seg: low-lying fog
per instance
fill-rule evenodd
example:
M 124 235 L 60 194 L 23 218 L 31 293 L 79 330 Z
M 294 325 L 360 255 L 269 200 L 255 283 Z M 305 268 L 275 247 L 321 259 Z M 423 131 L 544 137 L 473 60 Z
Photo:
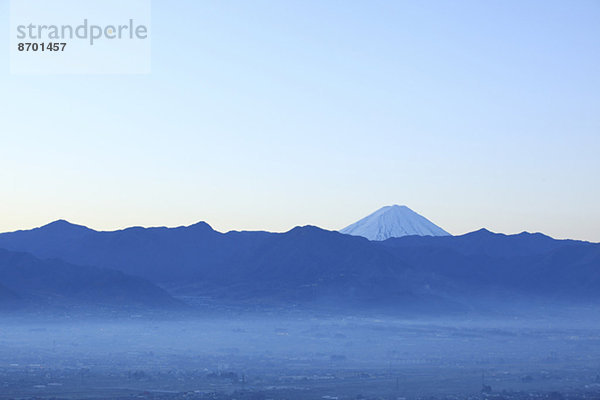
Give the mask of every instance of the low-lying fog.
M 187 392 L 186 398 L 221 398 L 216 395 L 243 398 L 242 393 L 254 393 L 255 398 L 348 398 L 385 396 L 410 398 L 419 396 L 480 395 L 483 385 L 491 386 L 492 392 L 566 392 L 596 390 L 600 385 L 600 322 L 596 313 L 581 312 L 578 316 L 559 318 L 516 318 L 464 320 L 404 320 L 385 317 L 361 317 L 245 315 L 163 320 L 134 315 L 117 320 L 75 320 L 45 321 L 3 319 L 0 330 L 0 398 L 58 397 L 63 398 L 127 398 L 142 393 L 153 398 L 175 398 Z

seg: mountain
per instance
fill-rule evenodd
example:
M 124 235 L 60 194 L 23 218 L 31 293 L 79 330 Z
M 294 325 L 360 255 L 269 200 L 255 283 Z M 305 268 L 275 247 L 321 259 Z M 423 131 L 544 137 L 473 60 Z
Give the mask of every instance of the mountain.
M 0 249 L 0 306 L 6 304 L 37 307 L 105 307 L 172 308 L 181 304 L 163 290 L 143 279 L 127 275 L 119 271 L 102 268 L 73 265 L 60 260 L 42 260 L 26 253 L 9 251 Z
M 363 238 L 353 237 L 311 226 L 297 227 L 286 233 L 273 235 L 269 239 L 237 259 L 232 259 L 233 263 L 225 267 L 226 272 L 208 279 L 214 281 L 218 280 L 220 288 L 224 288 L 221 298 L 276 300 L 288 302 L 297 302 L 331 300 L 343 300 L 348 304 L 395 303 L 407 308 L 417 303 L 443 303 L 430 293 L 422 290 L 428 280 L 425 275 L 416 271 L 385 249 L 372 246 L 370 242 Z M 408 298 L 413 304 L 406 302 Z
M 570 240 L 557 240 L 542 234 L 525 232 L 515 235 L 499 234 L 483 229 L 460 236 L 436 237 L 422 237 L 414 236 L 389 239 L 381 243 L 397 256 L 402 258 L 406 262 L 434 274 L 440 275 L 460 286 L 463 293 L 480 294 L 485 293 L 502 292 L 504 297 L 516 293 L 556 300 L 591 300 L 600 298 L 600 244 Z
M 263 232 L 232 232 L 225 234 L 217 232 L 204 222 L 185 227 L 169 228 L 162 227 L 148 228 L 134 227 L 110 232 L 94 230 L 60 220 L 32 230 L 0 234 L 0 248 L 16 251 L 28 252 L 42 258 L 58 258 L 77 265 L 90 265 L 118 270 L 133 275 L 139 276 L 157 283 L 184 282 L 201 280 L 209 276 L 220 276 L 225 269 L 238 264 L 240 258 L 257 247 L 274 234 Z
M 217 303 L 247 305 L 273 305 L 316 304 L 324 301 L 352 308 L 363 306 L 401 310 L 439 311 L 446 309 L 477 308 L 489 300 L 498 307 L 506 307 L 515 298 L 531 297 L 544 301 L 581 301 L 600 302 L 600 244 L 566 240 L 557 240 L 539 233 L 511 235 L 496 234 L 484 229 L 461 236 L 407 236 L 378 241 L 321 229 L 313 226 L 297 227 L 285 233 L 251 232 L 217 232 L 204 222 L 185 227 L 169 228 L 131 228 L 110 232 L 101 232 L 62 221 L 31 230 L 0 234 L 0 248 L 31 253 L 40 258 L 60 258 L 70 265 L 87 265 L 121 271 L 125 275 L 146 279 L 167 290 L 173 296 L 200 297 Z M 0 284 L 17 294 L 21 293 L 0 277 Z
M 416 304 L 446 304 L 425 287 L 437 285 L 426 274 L 415 270 L 383 247 L 374 245 L 365 238 L 351 236 L 310 226 L 298 227 L 286 233 L 248 232 L 219 233 L 203 222 L 186 227 L 168 228 L 143 228 L 137 227 L 111 232 L 99 232 L 62 221 L 58 221 L 32 230 L 0 234 L 0 247 L 15 251 L 26 251 L 44 258 L 59 258 L 78 265 L 93 265 L 117 270 L 147 279 L 177 295 L 210 297 L 230 301 L 283 303 L 308 302 L 337 298 L 348 303 L 403 303 L 405 307 Z
M 17 307 L 22 299 L 15 293 L 11 290 L 0 284 L 0 310 L 4 310 L 13 308 Z
M 405 206 L 393 205 L 383 207 L 373 213 L 341 230 L 340 233 L 356 236 L 361 236 L 373 241 L 381 241 L 390 238 L 415 235 L 422 236 L 449 236 L 450 234 L 427 219 Z

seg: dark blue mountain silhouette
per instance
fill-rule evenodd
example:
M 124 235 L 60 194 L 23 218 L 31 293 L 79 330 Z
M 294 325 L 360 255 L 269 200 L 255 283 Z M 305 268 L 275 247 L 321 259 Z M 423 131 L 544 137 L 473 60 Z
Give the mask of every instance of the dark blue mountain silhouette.
M 569 301 L 600 299 L 600 244 L 556 239 L 540 234 L 502 235 L 483 230 L 460 236 L 432 237 L 410 236 L 377 242 L 309 226 L 295 228 L 286 233 L 248 232 L 219 233 L 203 222 L 186 227 L 170 228 L 133 228 L 112 232 L 99 232 L 63 221 L 58 221 L 37 229 L 0 234 L 0 247 L 11 250 L 26 251 L 43 258 L 59 258 L 74 264 L 110 268 L 147 279 L 177 294 L 209 296 L 229 301 L 294 303 L 327 299 L 343 300 L 349 304 L 376 304 L 390 306 L 416 304 L 439 308 L 454 301 L 470 303 L 470 297 L 496 295 L 504 297 L 514 294 Z
M 174 308 L 182 305 L 167 293 L 153 284 L 143 279 L 125 274 L 119 271 L 102 268 L 72 265 L 60 260 L 42 260 L 26 253 L 9 251 L 0 249 L 0 302 L 23 306 L 99 306 L 120 308 L 124 306 L 146 308 Z
M 398 301 L 435 305 L 449 304 L 447 300 L 440 299 L 427 288 L 432 281 L 381 246 L 376 246 L 364 238 L 351 236 L 310 226 L 296 228 L 284 234 L 261 232 L 231 232 L 224 234 L 215 231 L 205 223 L 176 228 L 130 228 L 113 232 L 100 232 L 58 221 L 37 229 L 0 234 L 0 247 L 12 250 L 27 251 L 44 258 L 59 258 L 78 265 L 91 265 L 115 269 L 148 279 L 178 294 L 211 296 L 232 301 L 271 302 L 300 302 L 342 298 L 349 303 L 379 303 Z
M 386 244 L 398 247 L 427 246 L 433 246 L 441 248 L 451 248 L 462 254 L 469 255 L 474 254 L 498 257 L 508 257 L 543 254 L 568 244 L 584 244 L 587 242 L 582 242 L 570 240 L 556 240 L 540 233 L 531 233 L 525 232 L 515 235 L 508 235 L 490 232 L 488 229 L 482 229 L 460 236 L 445 236 L 441 237 L 425 236 L 410 236 L 399 238 L 392 238 L 387 240 Z
M 407 262 L 430 272 L 438 274 L 460 284 L 464 288 L 473 292 L 487 291 L 491 288 L 501 288 L 523 293 L 547 296 L 556 299 L 579 299 L 600 297 L 600 244 L 569 240 L 556 240 L 539 233 L 532 234 L 525 232 L 515 235 L 496 234 L 483 229 L 462 236 L 446 237 L 407 237 L 390 239 L 381 243 Z
M 60 220 L 34 230 L 0 234 L 0 248 L 11 250 L 28 252 L 42 258 L 57 258 L 79 265 L 91 265 L 115 269 L 149 279 L 155 282 L 176 282 L 202 278 L 208 274 L 221 274 L 221 266 L 230 265 L 232 260 L 260 244 L 262 240 L 273 234 L 262 232 L 233 232 L 225 235 L 214 231 L 208 224 L 201 222 L 187 227 L 171 228 L 145 228 L 135 227 L 113 232 L 100 232 Z
M 3 285 L 0 285 L 0 310 L 4 310 L 13 308 L 18 307 L 21 302 L 22 304 L 22 298 L 18 296 L 15 292 L 9 289 Z

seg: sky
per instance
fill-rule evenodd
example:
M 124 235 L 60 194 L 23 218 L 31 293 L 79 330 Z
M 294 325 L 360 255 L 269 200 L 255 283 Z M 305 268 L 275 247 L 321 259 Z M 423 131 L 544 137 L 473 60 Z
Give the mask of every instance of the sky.
M 152 72 L 139 75 L 11 75 L 9 69 L 8 0 L 0 1 L 0 31 L 7 34 L 0 47 L 0 131 L 0 232 L 27 229 L 62 219 L 104 231 L 133 226 L 180 226 L 203 220 L 218 230 L 257 230 L 286 231 L 298 225 L 316 225 L 326 229 L 340 229 L 385 205 L 404 204 L 455 235 L 483 228 L 502 233 L 543 232 L 554 237 L 600 241 L 600 1 L 449 1 L 254 0 L 250 1 L 178 0 L 152 3 Z

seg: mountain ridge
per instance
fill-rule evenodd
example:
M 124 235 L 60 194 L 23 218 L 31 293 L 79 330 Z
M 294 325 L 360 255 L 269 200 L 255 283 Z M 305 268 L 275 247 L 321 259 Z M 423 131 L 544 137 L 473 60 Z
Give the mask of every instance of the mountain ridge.
M 115 270 L 100 267 L 76 265 L 57 259 L 41 259 L 25 252 L 0 249 L 0 288 L 12 298 L 14 304 L 23 307 L 101 307 L 121 308 L 126 307 L 149 308 L 176 308 L 182 305 L 163 290 L 146 280 Z
M 25 251 L 42 258 L 58 258 L 75 265 L 87 265 L 113 269 L 149 280 L 177 296 L 207 296 L 218 302 L 289 305 L 336 298 L 346 304 L 369 304 L 402 309 L 417 307 L 441 309 L 451 303 L 473 307 L 479 297 L 495 293 L 500 297 L 531 294 L 548 298 L 578 299 L 583 296 L 600 299 L 600 244 L 555 239 L 538 233 L 524 233 L 513 235 L 496 234 L 485 229 L 458 236 L 407 236 L 379 241 L 322 229 L 311 225 L 296 227 L 282 234 L 259 231 L 232 231 L 221 234 L 202 222 L 185 227 L 129 228 L 116 231 L 95 231 L 61 222 L 63 229 L 47 226 L 27 231 L 0 234 L 0 246 L 13 251 Z

